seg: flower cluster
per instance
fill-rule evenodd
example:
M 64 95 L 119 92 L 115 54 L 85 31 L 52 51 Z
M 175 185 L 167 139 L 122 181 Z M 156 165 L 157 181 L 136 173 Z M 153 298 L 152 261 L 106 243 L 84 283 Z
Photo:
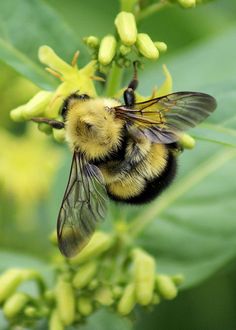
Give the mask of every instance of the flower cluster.
M 153 41 L 147 33 L 139 33 L 137 27 L 134 13 L 122 11 L 116 17 L 114 22 L 117 32 L 116 36 L 110 34 L 105 36 L 100 40 L 94 36 L 90 36 L 84 39 L 87 46 L 92 49 L 92 57 L 98 60 L 99 70 L 106 73 L 111 63 L 114 62 L 121 67 L 126 67 L 130 66 L 133 60 L 145 58 L 151 60 L 158 60 L 160 52 L 165 52 L 167 49 L 167 45 L 161 41 Z
M 44 318 L 48 319 L 50 330 L 63 329 L 67 326 L 80 324 L 101 306 L 106 307 L 123 316 L 130 316 L 136 305 L 149 306 L 159 304 L 162 299 L 170 300 L 176 297 L 179 285 L 183 282 L 183 276 L 178 274 L 170 276 L 156 272 L 157 267 L 155 259 L 143 249 L 131 245 L 121 236 L 98 231 L 80 254 L 69 261 L 61 257 L 55 265 L 56 281 L 54 288 L 48 288 L 39 272 L 26 269 L 9 269 L 0 276 L 0 304 L 2 305 L 3 313 L 12 325 L 33 326 L 36 321 Z M 38 294 L 35 298 L 24 292 L 21 288 L 22 283 L 29 280 L 34 281 L 38 288 Z M 51 238 L 55 242 L 55 235 Z
M 127 67 L 133 62 L 138 60 L 140 62 L 144 59 L 153 60 L 157 60 L 160 52 L 166 52 L 167 46 L 163 41 L 153 41 L 148 34 L 138 32 L 135 15 L 131 12 L 121 11 L 116 17 L 114 22 L 117 32 L 116 36 L 110 34 L 103 37 L 101 41 L 96 36 L 90 36 L 83 39 L 88 47 L 92 49 L 92 59 L 84 68 L 78 69 L 77 62 L 80 53 L 77 51 L 72 60 L 71 65 L 67 63 L 62 59 L 48 46 L 41 46 L 39 50 L 39 60 L 47 66 L 46 70 L 58 78 L 61 82 L 55 91 L 51 91 L 41 90 L 27 103 L 11 111 L 11 118 L 15 121 L 22 121 L 29 120 L 34 117 L 42 117 L 60 119 L 60 110 L 64 100 L 71 94 L 79 90 L 83 94 L 87 94 L 93 97 L 97 97 L 96 87 L 94 83 L 95 80 L 105 81 L 102 77 L 96 74 L 105 73 L 106 77 L 107 95 L 118 98 L 122 95 L 123 90 L 119 84 L 113 84 L 117 73 L 123 67 Z M 166 66 L 162 66 L 166 79 L 163 84 L 159 89 L 154 89 L 152 94 L 149 98 L 158 97 L 172 92 L 172 78 Z M 53 134 L 54 138 L 59 142 L 63 142 L 65 138 L 65 134 L 64 129 L 59 130 L 53 129 L 45 123 L 38 123 L 39 129 L 47 134 Z M 195 142 L 188 135 L 184 135 L 182 144 L 184 148 L 192 148 Z M 137 101 L 142 101 L 148 98 L 136 93 Z M 118 90 L 110 87 L 114 85 Z
M 126 237 L 125 233 L 113 232 L 109 234 L 104 232 L 96 232 L 90 242 L 79 255 L 70 260 L 58 255 L 54 263 L 55 287 L 48 288 L 44 280 L 37 271 L 18 269 L 9 269 L 0 276 L 0 302 L 5 316 L 12 325 L 30 326 L 42 318 L 46 318 L 49 322 L 49 329 L 64 329 L 66 326 L 80 324 L 100 306 L 105 306 L 123 316 L 131 315 L 136 305 L 147 306 L 152 306 L 164 299 L 172 299 L 176 297 L 178 288 L 183 279 L 183 275 L 168 275 L 159 273 L 156 261 L 148 252 L 137 246 Z M 11 118 L 16 121 L 27 121 L 35 117 L 60 118 L 60 110 L 64 100 L 71 94 L 78 91 L 97 98 L 95 80 L 104 81 L 104 95 L 119 98 L 122 94 L 122 72 L 134 61 L 145 62 L 142 60 L 158 60 L 160 53 L 167 51 L 167 45 L 162 41 L 155 41 L 147 34 L 138 32 L 137 22 L 143 13 L 143 17 L 160 5 L 175 3 L 189 9 L 204 0 L 163 0 L 158 3 L 154 2 L 149 8 L 142 8 L 140 0 L 121 0 L 122 10 L 116 17 L 114 23 L 116 30 L 116 34 L 108 34 L 100 40 L 95 36 L 85 37 L 84 41 L 91 51 L 91 58 L 87 65 L 81 68 L 77 66 L 79 52 L 76 52 L 70 64 L 66 63 L 49 46 L 42 46 L 39 50 L 39 58 L 42 63 L 47 66 L 47 71 L 59 79 L 59 83 L 57 89 L 53 91 L 40 90 L 29 102 L 11 111 Z M 163 66 L 165 81 L 159 89 L 154 89 L 151 97 L 157 97 L 170 93 L 172 89 L 172 78 L 166 66 Z M 21 291 L 21 283 L 30 280 L 34 280 L 38 287 L 38 295 L 33 297 Z M 39 129 L 48 134 L 52 134 L 57 141 L 64 141 L 64 130 L 55 130 L 45 124 L 39 123 Z M 184 148 L 192 148 L 195 142 L 189 135 L 184 134 L 181 141 Z M 137 101 L 141 101 L 147 98 L 137 94 Z

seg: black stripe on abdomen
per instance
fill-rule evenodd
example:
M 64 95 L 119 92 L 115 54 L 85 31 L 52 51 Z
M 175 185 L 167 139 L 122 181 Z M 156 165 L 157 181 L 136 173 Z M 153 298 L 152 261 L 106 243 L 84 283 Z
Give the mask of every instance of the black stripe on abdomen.
M 166 166 L 163 171 L 160 175 L 151 180 L 146 180 L 146 183 L 144 189 L 139 195 L 125 199 L 121 198 L 118 197 L 120 196 L 115 196 L 108 192 L 109 197 L 113 200 L 122 202 L 130 204 L 141 204 L 150 202 L 163 192 L 172 182 L 174 179 L 176 175 L 177 169 L 177 162 L 176 158 L 170 150 L 168 150 L 168 157 L 167 161 Z

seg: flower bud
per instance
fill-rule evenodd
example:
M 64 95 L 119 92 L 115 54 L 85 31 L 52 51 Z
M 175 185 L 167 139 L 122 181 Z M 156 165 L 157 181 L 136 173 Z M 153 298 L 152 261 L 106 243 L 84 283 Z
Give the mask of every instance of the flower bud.
M 38 280 L 41 281 L 42 279 L 41 275 L 37 270 L 31 269 L 23 269 L 21 270 L 22 274 L 22 281 L 34 280 Z
M 73 286 L 77 289 L 81 289 L 85 287 L 89 284 L 96 273 L 97 267 L 97 263 L 94 261 L 87 263 L 80 267 L 78 271 L 76 273 L 73 279 Z
M 183 135 L 182 133 L 179 141 L 181 145 L 184 149 L 192 149 L 194 148 L 196 143 L 195 139 L 190 136 L 189 134 L 185 133 L 183 133 Z
M 97 302 L 101 304 L 101 305 L 108 306 L 112 305 L 114 301 L 113 296 L 112 290 L 108 287 L 104 286 L 99 288 L 98 289 L 95 294 L 94 298 Z
M 49 289 L 44 292 L 44 297 L 47 302 L 49 302 L 49 303 L 54 301 L 54 295 L 55 297 L 54 292 L 52 289 Z
M 24 310 L 24 315 L 30 318 L 33 318 L 38 317 L 38 312 L 36 308 L 32 306 L 26 306 Z
M 24 293 L 18 292 L 16 292 L 5 301 L 3 308 L 3 312 L 6 317 L 6 318 L 11 319 L 18 315 L 23 309 L 28 301 L 29 301 L 29 296 Z
M 52 127 L 49 125 L 45 123 L 38 123 L 38 128 L 39 130 L 47 135 L 50 135 L 52 132 Z
M 93 307 L 92 303 L 90 299 L 85 297 L 79 297 L 78 300 L 77 307 L 80 314 L 84 316 L 88 316 L 92 313 L 93 309 Z
M 116 42 L 117 44 L 115 37 L 111 35 L 106 35 L 101 41 L 100 47 L 99 48 L 98 59 L 101 64 L 105 66 L 109 64 L 112 60 L 115 55 L 116 49 Z
M 156 266 L 154 258 L 145 252 L 140 249 L 135 249 L 134 251 L 133 249 L 134 267 L 135 289 L 137 302 L 142 305 L 147 305 L 152 302 L 151 301 L 153 296 L 154 287 L 155 283 L 155 270 Z
M 79 264 L 84 262 L 92 258 L 96 257 L 100 255 L 109 249 L 112 245 L 114 241 L 113 236 L 104 232 L 98 231 L 93 235 L 93 236 L 90 241 L 87 245 L 78 255 L 73 258 L 72 258 L 68 261 L 72 264 Z
M 137 37 L 136 45 L 140 53 L 145 57 L 149 59 L 156 60 L 159 56 L 159 52 L 154 43 L 151 39 L 148 34 L 143 33 L 139 33 Z
M 8 270 L 0 276 L 0 303 L 7 299 L 16 289 L 22 281 L 22 270 L 18 269 L 10 269 Z
M 196 0 L 178 0 L 179 4 L 184 8 L 191 8 L 196 6 Z
M 25 106 L 25 108 L 23 113 L 25 120 L 30 119 L 33 117 L 42 116 L 44 113 L 46 107 L 50 101 L 52 94 L 51 92 L 43 91 L 39 91 Z
M 176 297 L 177 293 L 177 289 L 173 281 L 169 276 L 165 275 L 157 275 L 156 278 L 156 284 L 157 292 L 164 298 L 168 300 L 174 299 Z
M 131 48 L 124 45 L 121 45 L 119 49 L 121 54 L 124 56 L 131 52 Z
M 59 314 L 62 321 L 64 325 L 68 325 L 72 324 L 75 318 L 75 299 L 73 289 L 71 284 L 63 279 L 64 278 L 59 278 L 58 281 L 56 288 L 55 295 L 56 300 Z
M 44 91 L 40 91 L 27 103 L 17 108 L 12 110 L 10 115 L 13 120 L 17 121 L 21 121 L 30 119 L 33 117 L 42 116 L 44 113 L 45 109 L 50 101 L 52 94 L 51 92 Z
M 114 298 L 120 298 L 123 292 L 123 290 L 121 286 L 119 286 L 117 285 L 113 287 L 112 291 Z
M 99 286 L 99 282 L 98 279 L 94 279 L 89 283 L 88 288 L 89 290 L 93 290 L 97 288 Z
M 83 39 L 83 40 L 87 46 L 91 47 L 92 48 L 97 48 L 99 45 L 99 39 L 97 37 L 93 36 L 90 36 Z
M 49 322 L 49 330 L 64 330 L 65 328 L 63 324 L 63 323 L 60 318 L 59 313 L 56 309 L 54 309 L 51 315 Z
M 23 113 L 24 113 L 25 105 L 22 105 L 18 107 L 12 110 L 11 109 L 10 116 L 13 121 L 20 122 L 25 120 Z
M 65 140 L 65 129 L 53 129 L 53 136 L 56 141 L 60 143 L 63 143 Z
M 178 286 L 182 284 L 184 280 L 184 278 L 183 274 L 178 274 L 171 276 L 171 278 L 174 283 L 174 284 Z
M 133 14 L 131 13 L 122 11 L 116 16 L 115 23 L 118 33 L 123 44 L 127 46 L 131 46 L 136 42 L 137 36 L 137 30 L 135 18 Z
M 136 303 L 136 299 L 135 292 L 136 291 L 134 283 L 129 283 L 124 290 L 123 294 L 118 304 L 117 309 L 119 313 L 123 316 L 128 315 L 133 309 Z
M 154 42 L 155 45 L 159 52 L 166 52 L 167 50 L 167 44 L 163 42 Z

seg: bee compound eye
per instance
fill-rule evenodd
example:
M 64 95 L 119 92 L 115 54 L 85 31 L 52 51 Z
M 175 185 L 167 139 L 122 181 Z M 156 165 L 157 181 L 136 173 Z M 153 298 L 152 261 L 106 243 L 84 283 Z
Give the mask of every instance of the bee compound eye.
M 64 119 L 65 119 L 68 111 L 68 109 L 67 105 L 64 105 L 61 110 L 61 115 L 63 118 Z
M 84 100 L 88 100 L 90 97 L 86 94 L 80 94 L 79 97 L 79 99 Z
M 85 125 L 86 129 L 90 131 L 90 130 L 95 126 L 89 123 L 85 123 Z

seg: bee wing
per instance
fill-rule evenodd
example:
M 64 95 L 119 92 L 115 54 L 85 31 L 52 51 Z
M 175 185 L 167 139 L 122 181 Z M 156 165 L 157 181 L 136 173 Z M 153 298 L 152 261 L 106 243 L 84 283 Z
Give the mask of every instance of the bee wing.
M 180 133 L 200 123 L 214 111 L 216 107 L 216 102 L 214 98 L 207 94 L 195 92 L 177 92 L 165 96 L 134 104 L 132 109 L 122 105 L 122 106 L 115 107 L 115 112 L 117 117 L 127 120 L 127 126 L 134 124 L 138 129 L 138 134 L 143 135 L 147 137 L 154 142 L 159 143 L 169 143 L 177 141 L 179 138 Z
M 108 197 L 102 175 L 99 169 L 95 166 L 86 162 L 81 154 L 74 152 L 69 179 L 57 220 L 57 230 L 59 249 L 66 257 L 71 257 L 78 253 L 88 242 L 92 235 L 98 223 L 104 219 L 106 213 Z

